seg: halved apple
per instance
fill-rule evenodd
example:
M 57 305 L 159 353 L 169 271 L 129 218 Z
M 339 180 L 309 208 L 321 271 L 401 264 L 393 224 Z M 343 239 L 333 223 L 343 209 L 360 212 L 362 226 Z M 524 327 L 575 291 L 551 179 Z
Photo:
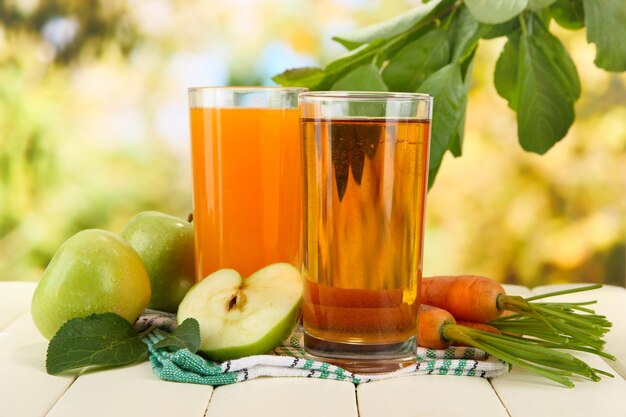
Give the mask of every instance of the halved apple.
M 277 263 L 266 266 L 245 279 L 237 271 L 230 269 L 222 269 L 208 276 L 190 289 L 179 306 L 177 318 L 179 323 L 190 317 L 196 319 L 200 326 L 201 343 L 200 350 L 209 358 L 216 361 L 221 361 L 269 352 L 289 336 L 299 318 L 303 289 L 303 282 L 299 271 L 292 265 L 285 263 Z

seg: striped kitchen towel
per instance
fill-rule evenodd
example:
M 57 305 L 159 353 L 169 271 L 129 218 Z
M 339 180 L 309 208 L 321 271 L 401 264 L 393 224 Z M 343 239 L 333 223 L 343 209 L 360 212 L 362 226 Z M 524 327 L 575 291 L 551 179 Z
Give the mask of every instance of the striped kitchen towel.
M 419 347 L 417 351 L 417 362 L 413 365 L 391 372 L 375 374 L 361 374 L 353 373 L 325 362 L 308 359 L 303 348 L 303 335 L 298 327 L 284 343 L 269 354 L 251 356 L 219 363 L 208 360 L 186 349 L 157 348 L 153 346 L 168 335 L 176 326 L 175 315 L 148 310 L 136 321 L 135 328 L 139 333 L 152 326 L 157 327 L 143 338 L 149 350 L 149 358 L 155 374 L 165 381 L 184 382 L 217 386 L 231 384 L 260 377 L 301 377 L 342 380 L 357 384 L 409 375 L 424 375 L 429 374 L 444 375 L 473 376 L 489 378 L 508 372 L 508 365 L 478 349 L 461 347 L 452 347 L 445 350 L 426 349 Z

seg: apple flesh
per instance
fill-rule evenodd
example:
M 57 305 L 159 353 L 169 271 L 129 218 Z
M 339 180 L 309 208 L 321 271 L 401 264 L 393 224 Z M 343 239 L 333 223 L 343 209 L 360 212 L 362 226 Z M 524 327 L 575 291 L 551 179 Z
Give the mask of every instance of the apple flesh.
M 119 236 L 107 231 L 95 229 L 80 231 L 62 244 L 47 267 L 33 295 L 31 310 L 34 323 L 44 337 L 51 339 L 61 326 L 70 319 L 87 316 L 94 313 L 114 312 L 133 323 L 143 311 L 148 303 L 151 293 L 148 275 L 140 258 L 131 246 Z
M 191 317 L 199 321 L 201 340 L 200 350 L 210 359 L 220 361 L 267 353 L 282 343 L 291 333 L 299 318 L 303 289 L 303 282 L 299 271 L 292 265 L 285 263 L 276 263 L 260 269 L 245 279 L 237 271 L 230 269 L 222 269 L 208 276 L 191 289 L 180 304 L 177 319 L 179 323 Z
M 148 307 L 154 309 L 170 312 L 176 312 L 179 304 L 187 292 L 195 284 L 194 237 L 193 225 L 176 217 L 153 211 L 147 211 L 138 214 L 128 221 L 121 233 L 122 237 L 126 239 L 140 256 L 147 270 L 151 285 L 152 293 Z

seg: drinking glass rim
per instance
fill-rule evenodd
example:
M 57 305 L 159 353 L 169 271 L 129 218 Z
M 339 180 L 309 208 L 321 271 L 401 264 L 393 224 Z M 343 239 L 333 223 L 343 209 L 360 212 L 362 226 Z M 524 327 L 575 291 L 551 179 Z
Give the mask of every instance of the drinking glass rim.
M 303 87 L 292 87 L 270 86 L 201 86 L 197 87 L 188 87 L 188 92 L 217 91 L 221 90 L 226 91 L 239 92 L 244 93 L 248 92 L 252 93 L 257 92 L 289 92 L 300 93 L 308 91 L 308 89 Z
M 423 100 L 432 102 L 433 98 L 430 94 L 420 93 L 397 92 L 375 91 L 306 91 L 299 93 L 299 98 L 338 100 L 356 99 L 362 101 L 396 100 L 405 101 L 418 101 Z

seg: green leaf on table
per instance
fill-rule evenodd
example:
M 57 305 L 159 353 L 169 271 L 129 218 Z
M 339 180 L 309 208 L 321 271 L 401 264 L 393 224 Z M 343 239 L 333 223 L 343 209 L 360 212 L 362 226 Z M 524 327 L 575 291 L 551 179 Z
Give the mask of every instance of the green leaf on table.
M 334 40 L 340 43 L 350 50 L 354 49 L 359 46 L 376 40 L 387 39 L 406 31 L 441 10 L 452 5 L 456 1 L 452 0 L 431 0 L 412 9 L 405 13 L 367 27 L 358 29 L 348 34 L 338 37 L 333 37 Z
M 200 329 L 198 321 L 192 318 L 187 318 L 180 324 L 176 328 L 173 332 L 157 343 L 152 347 L 157 348 L 161 348 L 168 347 L 174 350 L 187 349 L 193 353 L 197 352 L 200 346 L 201 341 L 200 336 Z
M 528 0 L 528 3 L 527 8 L 530 10 L 537 10 L 545 8 L 549 6 L 555 2 L 557 0 Z
M 517 31 L 509 37 L 496 63 L 494 75 L 494 83 L 496 90 L 500 96 L 508 101 L 508 106 L 515 111 L 518 107 L 517 105 L 518 97 L 518 90 L 517 86 L 519 59 L 519 51 L 520 35 Z
M 519 63 L 517 77 L 517 106 L 518 136 L 520 143 L 525 150 L 543 154 L 566 134 L 574 119 L 574 103 L 580 94 L 580 86 L 576 69 L 568 53 L 558 39 L 549 33 L 538 18 L 531 16 L 527 24 L 529 30 L 520 36 L 519 47 Z
M 140 339 L 130 323 L 123 318 L 113 313 L 104 313 L 100 314 L 93 314 L 84 318 L 77 318 L 69 320 L 62 326 L 51 340 L 48 346 L 46 362 L 46 369 L 49 374 L 58 374 L 65 371 L 90 366 L 119 366 L 134 363 L 146 355 L 147 347 Z
M 555 21 L 562 27 L 572 30 L 580 29 L 585 26 L 585 15 L 582 0 L 558 0 L 550 6 L 550 12 Z
M 430 74 L 443 67 L 449 62 L 450 54 L 450 48 L 447 33 L 442 29 L 433 29 L 420 38 L 408 44 L 392 57 L 382 73 L 383 80 L 392 91 L 404 91 L 411 92 L 416 90 Z
M 464 98 L 464 89 L 461 68 L 457 62 L 446 66 L 429 76 L 417 90 L 417 92 L 431 94 L 434 98 L 430 154 L 429 169 L 429 187 L 433 184 L 437 172 L 441 163 L 444 154 L 457 134 L 459 124 L 462 118 Z
M 348 73 L 332 85 L 331 90 L 354 91 L 389 91 L 381 76 L 377 67 L 373 64 L 369 63 L 356 68 Z
M 303 67 L 301 68 L 289 69 L 280 74 L 276 75 L 271 79 L 281 86 L 290 87 L 307 87 L 305 88 L 313 89 L 319 85 L 324 79 L 326 75 L 325 71 L 323 69 L 314 67 Z
M 451 49 L 451 61 L 461 61 L 467 58 L 475 49 L 480 38 L 479 31 L 479 24 L 469 11 L 466 6 L 462 5 L 457 10 L 456 15 L 451 24 L 448 33 Z
M 502 23 L 507 21 L 521 13 L 528 6 L 528 0 L 465 0 L 465 3 L 474 17 L 480 22 L 484 23 L 493 24 Z
M 587 40 L 596 44 L 596 54 L 595 65 L 609 71 L 626 71 L 626 0 L 583 0 L 585 17 L 585 21 L 587 28 Z

